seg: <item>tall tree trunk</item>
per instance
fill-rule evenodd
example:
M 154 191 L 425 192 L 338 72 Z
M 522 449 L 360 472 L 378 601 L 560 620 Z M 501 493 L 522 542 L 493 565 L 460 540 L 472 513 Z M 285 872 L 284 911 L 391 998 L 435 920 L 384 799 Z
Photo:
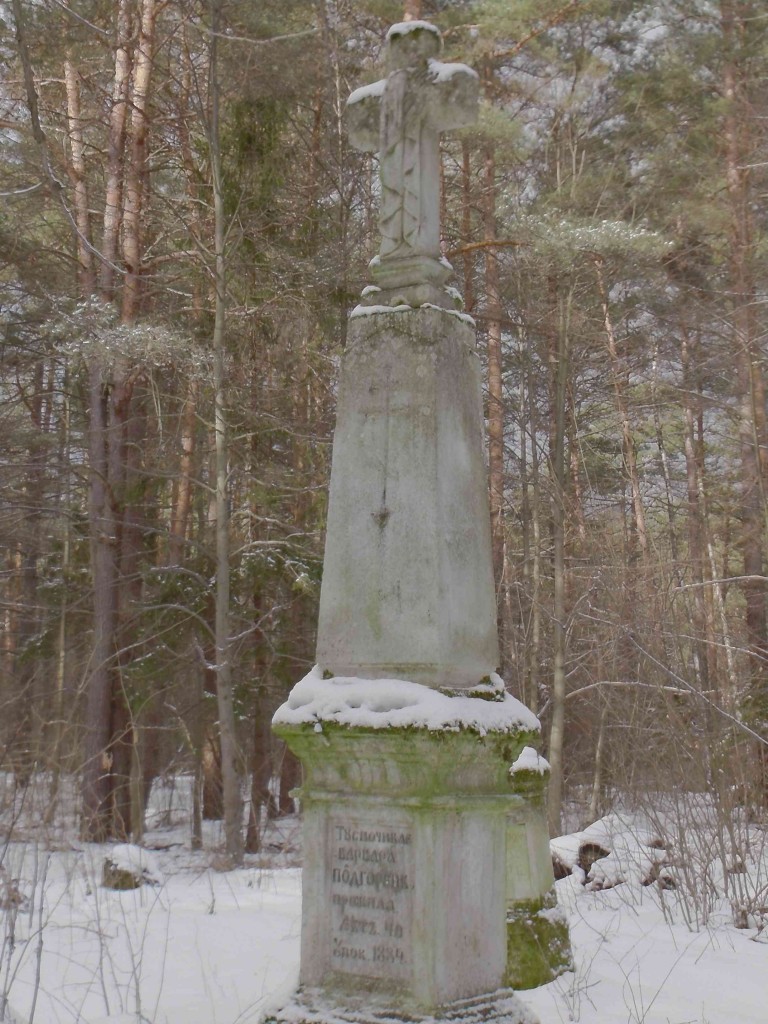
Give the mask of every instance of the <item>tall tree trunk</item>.
M 487 144 L 484 150 L 484 179 L 483 208 L 484 240 L 487 244 L 484 249 L 485 271 L 487 351 L 488 369 L 488 403 L 487 420 L 489 467 L 489 487 L 493 567 L 497 598 L 497 608 L 503 667 L 505 667 L 507 641 L 503 610 L 504 606 L 503 595 L 505 571 L 504 474 L 504 410 L 502 364 L 502 308 L 498 254 L 493 244 L 496 240 L 496 212 L 495 205 L 496 191 L 495 152 L 492 144 Z
M 192 489 L 196 441 L 197 405 L 199 394 L 199 380 L 193 376 L 189 381 L 187 394 L 181 416 L 181 453 L 178 477 L 172 504 L 169 536 L 168 561 L 170 565 L 182 565 L 184 558 L 187 532 L 192 502 Z
M 552 478 L 552 500 L 553 578 L 553 656 L 552 711 L 548 752 L 551 769 L 548 815 L 550 832 L 553 836 L 559 834 L 563 799 L 563 758 L 565 723 L 566 677 L 566 577 L 565 550 L 565 492 L 567 477 L 566 444 L 566 418 L 568 393 L 570 308 L 573 290 L 569 284 L 567 296 L 561 294 L 557 282 L 553 282 L 554 312 L 555 325 L 550 334 L 549 360 L 550 364 L 552 407 L 550 417 L 550 458 Z
M 471 150 L 469 142 L 463 138 L 462 143 L 462 172 L 461 176 L 462 186 L 462 244 L 468 247 L 472 239 L 472 219 Z M 472 313 L 475 304 L 473 272 L 473 257 L 470 250 L 466 250 L 463 259 L 464 303 L 467 312 Z
M 219 737 L 210 728 L 206 726 L 201 749 L 202 797 L 202 819 L 207 820 L 221 820 L 224 815 L 221 755 Z
M 768 730 L 768 624 L 766 612 L 766 582 L 764 574 L 764 519 L 768 470 L 768 438 L 764 384 L 755 313 L 756 294 L 753 267 L 755 250 L 752 217 L 753 194 L 750 184 L 750 166 L 755 151 L 751 146 L 752 119 L 743 57 L 747 28 L 741 7 L 732 0 L 720 0 L 721 24 L 726 55 L 723 72 L 725 172 L 730 211 L 729 269 L 734 356 L 737 368 L 739 437 L 740 445 L 742 547 L 744 571 L 743 589 L 746 606 L 746 634 L 750 657 L 749 693 L 746 712 L 758 729 Z M 768 805 L 768 749 L 764 743 L 757 752 L 762 768 L 762 798 Z
M 120 356 L 108 371 L 98 358 L 90 366 L 91 421 L 90 425 L 92 565 L 94 584 L 94 669 L 88 697 L 89 708 L 83 800 L 84 804 L 83 837 L 97 840 L 114 834 L 128 836 L 141 822 L 132 822 L 131 773 L 136 774 L 134 746 L 137 732 L 120 671 L 120 650 L 133 650 L 129 623 L 131 598 L 136 596 L 141 547 L 141 526 L 131 505 L 134 489 L 141 477 L 141 440 L 136 434 L 144 419 L 131 407 L 139 371 Z M 139 310 L 139 274 L 142 246 L 141 225 L 148 128 L 148 105 L 154 38 L 155 0 L 142 0 L 140 33 L 132 78 L 128 50 L 130 6 L 119 0 L 108 158 L 100 290 L 105 299 L 112 298 L 122 192 L 123 257 L 127 270 L 122 303 L 122 321 L 132 325 Z M 124 160 L 127 96 L 131 93 L 128 160 Z
M 262 832 L 266 820 L 274 816 L 270 786 L 272 776 L 271 709 L 267 691 L 267 684 L 263 681 L 258 689 L 253 710 L 253 750 L 251 764 L 251 792 L 246 844 L 247 851 L 253 853 L 261 849 Z
M 214 203 L 215 291 L 215 311 L 213 340 L 214 374 L 216 487 L 215 492 L 216 522 L 216 592 L 215 601 L 216 685 L 220 735 L 226 846 L 227 854 L 234 866 L 243 862 L 241 775 L 241 755 L 238 747 L 234 716 L 230 629 L 229 513 L 228 506 L 228 451 L 225 388 L 225 321 L 226 297 L 225 218 L 221 171 L 217 37 L 221 9 L 220 0 L 211 0 L 211 110 L 209 138 Z
M 41 522 L 44 503 L 46 449 L 43 438 L 46 431 L 46 418 L 44 411 L 45 370 L 43 360 L 38 360 L 34 367 L 30 386 L 19 384 L 19 397 L 30 413 L 30 438 L 27 450 L 27 466 L 23 486 L 25 509 L 15 555 L 15 574 L 17 578 L 15 622 L 16 626 L 15 649 L 16 656 L 11 676 L 13 683 L 10 714 L 12 734 L 9 752 L 16 784 L 26 785 L 29 781 L 40 753 L 41 712 L 46 703 L 39 692 L 39 659 L 30 655 L 29 646 L 39 629 L 38 588 L 38 561 L 41 551 Z
M 85 839 L 103 841 L 115 832 L 114 775 L 116 748 L 115 739 L 115 695 L 118 689 L 117 641 L 119 585 L 120 535 L 119 511 L 115 502 L 115 449 L 114 396 L 109 372 L 100 357 L 94 357 L 89 364 L 89 520 L 91 540 L 91 566 L 94 600 L 91 674 L 88 686 L 82 797 L 82 834 Z M 79 78 L 69 59 L 65 65 L 70 155 L 70 176 L 73 182 L 77 243 L 79 284 L 82 297 L 87 299 L 95 290 L 96 274 L 90 231 L 89 202 L 80 109 Z M 122 140 L 114 145 L 110 137 L 110 152 L 122 148 Z M 105 233 L 109 211 L 105 207 Z M 116 80 L 120 50 L 116 57 Z M 127 69 L 123 86 L 127 89 Z M 114 251 L 108 262 L 114 263 Z
M 527 439 L 524 431 L 522 444 L 524 449 L 530 443 L 530 486 L 528 480 L 528 474 L 524 473 L 523 509 L 525 546 L 525 572 L 529 581 L 530 605 L 529 619 L 525 637 L 525 657 L 526 705 L 535 710 L 539 703 L 539 669 L 541 654 L 541 571 L 542 553 L 541 522 L 542 514 L 541 499 L 540 464 L 538 444 L 538 424 L 534 373 L 529 340 L 525 334 L 523 340 L 524 371 L 521 382 L 523 397 L 522 405 L 527 423 Z
M 115 681 L 112 728 L 113 812 L 117 834 L 139 837 L 143 831 L 143 773 L 140 761 L 140 727 L 134 716 L 124 674 L 136 654 L 132 613 L 141 596 L 140 566 L 143 547 L 143 515 L 140 498 L 146 479 L 142 466 L 146 425 L 146 414 L 143 402 L 135 397 L 143 379 L 139 370 L 120 359 L 116 365 L 113 386 L 110 393 L 110 483 L 118 526 L 118 586 L 116 636 L 119 670 Z M 130 115 L 127 132 L 124 171 L 122 225 L 122 252 L 125 269 L 122 298 L 122 322 L 129 325 L 134 324 L 140 309 L 143 241 L 141 227 L 145 188 L 149 123 L 148 109 L 155 36 L 156 0 L 142 0 L 139 35 L 132 67 Z
M 49 759 L 51 782 L 48 803 L 43 820 L 46 827 L 53 823 L 57 807 L 61 774 L 63 769 L 65 726 L 64 716 L 65 710 L 64 696 L 67 679 L 68 661 L 67 657 L 69 596 L 65 586 L 60 597 L 59 618 L 57 632 L 55 686 L 53 697 L 53 719 L 50 738 L 51 748 Z M 70 369 L 65 365 L 61 386 L 63 406 L 60 422 L 60 446 L 57 460 L 63 485 L 61 495 L 63 526 L 61 566 L 62 576 L 66 580 L 70 572 L 72 543 L 72 525 L 70 519 L 71 496 L 69 467 L 71 455 L 70 448 Z
M 75 219 L 77 230 L 78 281 L 80 294 L 86 299 L 95 292 L 95 269 L 90 224 L 89 202 L 86 181 L 86 170 L 84 142 L 81 117 L 79 76 L 69 58 L 65 62 L 65 82 L 67 98 L 68 135 L 70 150 L 69 175 L 73 186 Z
M 140 306 L 140 282 L 142 253 L 141 234 L 141 217 L 144 199 L 149 121 L 148 116 L 149 89 L 152 69 L 155 38 L 156 0 L 142 0 L 140 30 L 133 68 L 130 123 L 128 135 L 128 148 L 124 181 L 122 230 L 125 271 L 122 300 L 122 318 L 124 323 L 132 323 L 138 314 Z
M 94 605 L 92 659 L 87 694 L 82 802 L 82 833 L 85 840 L 103 841 L 112 834 L 111 793 L 112 787 L 110 742 L 112 737 L 112 703 L 116 680 L 117 571 L 118 563 L 117 535 L 118 526 L 109 492 L 108 447 L 108 386 L 101 359 L 93 358 L 89 368 L 89 523 L 91 543 L 91 565 Z
M 694 620 L 696 627 L 696 654 L 697 682 L 701 689 L 708 690 L 712 680 L 717 678 L 716 652 L 713 617 L 709 608 L 711 601 L 706 594 L 704 583 L 708 576 L 706 569 L 705 533 L 695 433 L 696 417 L 694 406 L 695 387 L 691 365 L 691 340 L 684 326 L 681 341 L 681 360 L 685 424 L 684 447 L 688 506 L 687 513 L 689 544 L 689 561 L 692 571 Z
M 129 45 L 131 30 L 131 0 L 118 0 L 116 44 L 109 127 L 101 255 L 99 274 L 99 291 L 104 302 L 113 299 L 122 203 L 123 166 L 131 64 Z
M 642 561 L 647 565 L 648 555 L 647 531 L 637 464 L 636 449 L 628 408 L 626 393 L 628 386 L 628 374 L 622 368 L 619 360 L 615 333 L 610 311 L 608 294 L 603 272 L 604 259 L 596 255 L 594 260 L 607 346 L 609 354 L 617 409 L 621 422 L 625 471 L 630 485 L 634 518 L 634 532 Z

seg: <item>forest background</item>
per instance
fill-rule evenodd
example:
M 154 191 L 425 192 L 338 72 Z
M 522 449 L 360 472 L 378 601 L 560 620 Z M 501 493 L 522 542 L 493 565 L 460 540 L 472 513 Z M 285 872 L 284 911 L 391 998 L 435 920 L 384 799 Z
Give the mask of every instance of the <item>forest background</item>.
M 557 835 L 564 806 L 575 807 L 583 823 L 648 793 L 705 792 L 726 815 L 737 802 L 764 807 L 768 790 L 768 633 L 766 629 L 766 235 L 768 16 L 759 0 L 451 0 L 404 4 L 388 0 L 4 0 L 0 98 L 2 205 L 0 212 L 0 762 L 22 788 L 34 772 L 46 772 L 53 816 L 63 774 L 80 778 L 83 838 L 140 837 L 151 780 L 183 771 L 194 774 L 193 844 L 201 844 L 203 815 L 225 818 L 228 856 L 258 850 L 266 815 L 290 812 L 298 765 L 270 735 L 270 715 L 312 663 L 336 383 L 347 323 L 377 246 L 376 160 L 350 149 L 343 110 L 351 89 L 378 77 L 385 30 L 409 12 L 439 24 L 447 59 L 469 62 L 482 77 L 481 121 L 442 143 L 443 248 L 477 327 L 485 369 L 490 501 L 504 677 L 510 690 L 540 715 L 552 771 L 550 827 Z

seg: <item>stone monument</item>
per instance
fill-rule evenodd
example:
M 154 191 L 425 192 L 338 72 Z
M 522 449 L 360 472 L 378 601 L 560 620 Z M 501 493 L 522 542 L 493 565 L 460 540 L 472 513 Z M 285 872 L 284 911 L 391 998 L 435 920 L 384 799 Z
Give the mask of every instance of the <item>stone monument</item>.
M 543 984 L 570 966 L 567 928 L 555 905 L 545 812 L 547 764 L 534 750 L 540 726 L 533 714 L 506 692 L 496 672 L 498 650 L 483 435 L 480 370 L 473 321 L 460 311 L 460 297 L 446 284 L 452 270 L 439 249 L 439 132 L 472 123 L 477 113 L 478 80 L 470 67 L 439 62 L 440 36 L 435 26 L 417 20 L 392 27 L 387 36 L 387 78 L 352 93 L 347 105 L 351 142 L 380 156 L 382 248 L 370 265 L 373 281 L 351 315 L 338 401 L 315 669 L 297 684 L 274 718 L 274 728 L 303 762 L 304 865 L 300 992 L 276 1017 L 285 1021 L 367 1021 L 435 1018 L 515 1022 L 534 1020 L 511 990 Z

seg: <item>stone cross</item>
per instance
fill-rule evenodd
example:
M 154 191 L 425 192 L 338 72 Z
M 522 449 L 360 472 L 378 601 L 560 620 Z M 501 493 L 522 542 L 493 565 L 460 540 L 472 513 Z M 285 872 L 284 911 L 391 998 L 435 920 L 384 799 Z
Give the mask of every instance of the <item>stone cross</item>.
M 465 64 L 445 64 L 436 59 L 442 43 L 438 28 L 426 22 L 412 21 L 392 26 L 387 36 L 387 78 L 352 92 L 347 104 L 350 142 L 360 150 L 380 153 L 381 203 L 379 221 L 382 242 L 379 257 L 371 264 L 373 279 L 386 291 L 399 289 L 398 296 L 383 296 L 394 301 L 397 297 L 415 305 L 438 298 L 429 291 L 438 289 L 450 274 L 450 267 L 440 259 L 440 165 L 439 146 L 440 132 L 473 124 L 477 116 L 479 84 L 477 74 Z
M 547 764 L 532 751 L 540 729 L 536 718 L 510 695 L 495 672 L 499 655 L 486 470 L 484 465 L 481 372 L 472 319 L 456 310 L 444 282 L 451 271 L 439 248 L 439 133 L 473 120 L 477 105 L 478 78 L 466 66 L 438 63 L 439 32 L 426 22 L 410 22 L 389 30 L 387 79 L 353 93 L 348 106 L 353 143 L 381 153 L 381 253 L 370 265 L 374 282 L 350 316 L 338 392 L 315 666 L 296 686 L 273 720 L 277 731 L 306 767 L 301 791 L 304 849 L 300 993 L 272 1019 L 275 1024 L 536 1024 L 509 988 L 540 986 L 570 968 L 567 923 L 557 916 L 545 807 Z

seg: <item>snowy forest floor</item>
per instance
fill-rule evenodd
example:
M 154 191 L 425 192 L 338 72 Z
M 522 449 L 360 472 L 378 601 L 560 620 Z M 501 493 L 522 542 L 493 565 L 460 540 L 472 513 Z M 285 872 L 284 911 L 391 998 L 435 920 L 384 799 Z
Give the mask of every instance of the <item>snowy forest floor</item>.
M 36 794 L 2 800 L 0 822 L 0 1019 L 20 1024 L 254 1024 L 288 998 L 298 980 L 301 882 L 299 830 L 295 818 L 271 824 L 261 854 L 248 857 L 240 871 L 221 871 L 218 826 L 207 822 L 204 851 L 190 852 L 188 826 L 178 808 L 186 802 L 178 783 L 154 802 L 145 844 L 160 883 L 120 893 L 102 886 L 102 866 L 109 847 L 78 843 L 74 814 L 60 815 L 55 825 L 42 831 Z M 729 897 L 710 864 L 699 873 L 689 843 L 678 889 L 643 886 L 629 869 L 627 882 L 595 892 L 575 874 L 557 882 L 559 902 L 569 916 L 576 969 L 549 985 L 520 995 L 545 1024 L 576 1020 L 587 1024 L 765 1024 L 768 1019 L 768 928 L 760 911 L 768 901 L 768 844 L 764 830 L 750 829 L 748 858 Z M 746 894 L 751 910 L 735 928 L 733 904 L 735 892 Z

